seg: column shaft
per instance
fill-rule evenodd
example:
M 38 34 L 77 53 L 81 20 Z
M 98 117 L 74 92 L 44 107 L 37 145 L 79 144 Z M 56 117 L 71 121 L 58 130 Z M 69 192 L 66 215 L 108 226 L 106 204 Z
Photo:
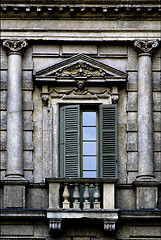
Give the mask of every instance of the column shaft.
M 22 161 L 23 151 L 23 142 L 22 131 L 23 133 L 22 124 L 22 56 L 17 54 L 12 54 L 8 56 L 8 89 L 7 110 L 7 175 L 22 175 L 23 171 Z
M 24 40 L 7 40 L 3 42 L 4 49 L 6 49 L 8 58 L 8 81 L 7 104 L 7 174 L 7 178 L 11 179 L 22 178 L 23 172 L 23 128 L 22 123 L 23 125 L 22 110 L 22 50 L 27 46 L 27 42 Z
M 138 64 L 139 62 L 138 73 L 138 154 L 139 158 L 138 165 L 138 175 L 141 176 L 153 176 L 153 130 L 152 109 L 152 82 L 151 59 L 151 55 L 149 54 L 140 54 Z

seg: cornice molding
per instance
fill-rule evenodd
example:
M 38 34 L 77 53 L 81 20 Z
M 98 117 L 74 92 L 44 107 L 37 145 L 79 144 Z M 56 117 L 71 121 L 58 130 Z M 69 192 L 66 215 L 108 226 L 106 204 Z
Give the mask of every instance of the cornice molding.
M 110 16 L 116 17 L 120 15 L 123 17 L 133 17 L 137 16 L 141 18 L 147 18 L 149 15 L 149 18 L 153 18 L 161 15 L 161 6 L 159 1 L 146 1 L 142 2 L 138 1 L 133 1 L 132 3 L 128 1 L 122 1 L 120 5 L 120 1 L 107 1 L 104 3 L 97 1 L 94 3 L 90 1 L 84 1 L 82 4 L 77 1 L 73 3 L 72 1 L 67 1 L 64 5 L 63 2 L 65 1 L 59 1 L 61 2 L 55 1 L 53 4 L 53 1 L 48 1 L 44 3 L 43 2 L 27 1 L 25 4 L 24 1 L 13 2 L 9 1 L 2 1 L 1 3 L 0 12 L 2 12 L 2 18 L 10 17 L 13 18 L 19 15 L 26 13 L 26 18 L 32 17 L 33 18 L 44 18 L 48 16 L 51 18 L 55 18 L 57 19 L 73 17 L 76 18 L 91 18 L 96 17 L 96 21 L 98 17 L 107 18 Z

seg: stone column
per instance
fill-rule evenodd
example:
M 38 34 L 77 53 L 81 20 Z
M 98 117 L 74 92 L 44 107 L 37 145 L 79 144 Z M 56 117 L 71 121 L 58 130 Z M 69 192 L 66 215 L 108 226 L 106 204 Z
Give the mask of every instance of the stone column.
M 7 173 L 5 178 L 3 182 L 4 184 L 4 207 L 25 207 L 25 184 L 27 183 L 23 177 L 23 133 L 22 102 L 22 55 L 23 51 L 27 46 L 27 42 L 24 40 L 7 40 L 3 42 L 3 45 L 6 50 L 8 58 L 8 76 L 7 109 Z
M 2 43 L 7 52 L 8 60 L 8 81 L 7 104 L 7 175 L 5 175 L 9 178 L 18 178 L 23 176 L 23 163 L 22 159 L 23 153 L 23 130 L 22 123 L 23 125 L 22 114 L 22 53 L 23 49 L 27 46 L 27 42 L 25 41 L 7 40 Z
M 153 117 L 152 110 L 152 54 L 154 50 L 158 47 L 158 40 L 136 40 L 134 45 L 139 54 L 138 55 L 138 166 L 137 187 L 141 186 L 137 190 L 138 197 L 136 202 L 138 208 L 155 208 L 156 206 L 157 193 L 157 189 L 152 187 L 156 184 L 151 184 L 156 182 L 154 177 L 153 164 L 153 120 L 152 115 Z M 141 185 L 138 185 L 139 180 Z M 144 199 L 144 202 L 141 201 Z

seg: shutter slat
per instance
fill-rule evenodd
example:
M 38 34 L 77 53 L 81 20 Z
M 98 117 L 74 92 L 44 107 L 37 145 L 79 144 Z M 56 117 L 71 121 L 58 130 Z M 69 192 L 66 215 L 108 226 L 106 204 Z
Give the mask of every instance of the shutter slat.
M 80 125 L 79 121 L 80 117 L 79 118 L 80 109 L 79 105 L 69 105 L 67 106 L 62 106 L 60 109 L 60 113 L 63 112 L 63 115 L 60 114 L 60 117 L 62 117 L 64 122 L 63 128 L 60 132 L 63 136 L 63 149 L 60 145 L 60 151 L 62 151 L 60 154 L 60 158 L 61 158 L 60 162 L 61 164 L 60 168 L 64 167 L 62 171 L 60 171 L 61 175 L 61 177 L 78 177 L 79 175 L 79 160 L 80 148 L 79 144 L 80 130 Z M 63 111 L 61 109 L 62 107 Z M 62 137 L 59 138 L 62 139 Z M 60 128 L 61 129 L 61 125 Z
M 117 108 L 116 110 L 116 105 L 112 104 L 110 105 L 100 105 L 100 154 L 100 173 L 101 177 L 106 178 L 112 178 L 116 177 L 116 173 L 117 153 L 117 118 L 116 114 Z

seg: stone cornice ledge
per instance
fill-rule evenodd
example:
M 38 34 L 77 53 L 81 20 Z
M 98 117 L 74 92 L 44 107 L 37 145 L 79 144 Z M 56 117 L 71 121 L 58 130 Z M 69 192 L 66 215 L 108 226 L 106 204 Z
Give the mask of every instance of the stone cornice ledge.
M 161 221 L 161 210 L 155 209 L 157 210 L 136 210 L 134 209 L 130 210 L 132 209 L 129 210 L 123 209 L 119 211 L 119 219 L 122 220 L 135 220 L 135 219 L 140 221 L 140 219 L 146 219 L 144 220 L 154 219 L 152 220 L 156 219 L 160 219 Z
M 5 209 L 0 209 L 0 215 L 1 219 L 4 218 L 6 219 L 11 218 L 13 219 L 14 218 L 30 219 L 28 218 L 36 219 L 34 218 L 42 219 L 46 218 L 46 210 L 44 209 L 32 209 L 24 208 L 26 209 L 18 208 L 3 208 Z

